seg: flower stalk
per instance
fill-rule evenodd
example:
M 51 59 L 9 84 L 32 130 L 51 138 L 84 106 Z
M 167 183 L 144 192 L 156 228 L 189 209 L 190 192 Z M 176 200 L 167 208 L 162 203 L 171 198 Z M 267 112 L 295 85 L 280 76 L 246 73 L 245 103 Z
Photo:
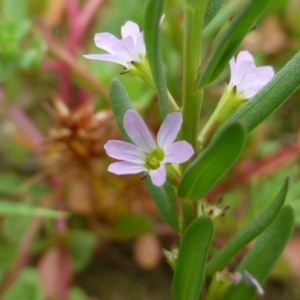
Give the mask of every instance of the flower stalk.
M 149 63 L 146 57 L 142 56 L 144 57 L 141 57 L 139 62 L 135 62 L 135 61 L 131 62 L 131 64 L 130 69 L 126 70 L 123 73 L 131 72 L 139 76 L 144 82 L 148 84 L 149 87 L 155 91 L 156 91 L 156 89 L 154 81 L 151 72 L 150 68 Z M 177 111 L 179 113 L 180 109 L 170 92 L 169 91 L 169 90 L 167 91 L 168 95 L 168 100 L 170 105 L 172 109 L 172 111 Z
M 204 127 L 199 135 L 198 140 L 200 144 L 201 150 L 209 142 L 217 128 L 229 118 L 238 108 L 242 106 L 245 101 L 238 96 L 237 95 L 234 89 L 225 88 L 225 90 L 216 108 L 208 121 Z

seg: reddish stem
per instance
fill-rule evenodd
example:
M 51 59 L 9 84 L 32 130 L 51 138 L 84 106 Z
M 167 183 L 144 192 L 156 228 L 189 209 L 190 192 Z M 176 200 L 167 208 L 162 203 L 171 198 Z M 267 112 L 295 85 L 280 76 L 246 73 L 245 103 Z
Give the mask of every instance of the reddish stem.
M 67 17 L 69 25 L 69 32 L 72 32 L 75 28 L 75 31 L 78 23 L 79 8 L 77 0 L 66 0 L 66 9 Z
M 77 22 L 72 25 L 74 26 L 70 28 L 70 37 L 67 44 L 68 45 L 67 47 L 71 53 L 75 53 L 82 40 L 82 39 L 96 16 L 96 15 L 105 2 L 105 0 L 91 0 L 86 2 L 82 8 L 80 13 L 77 17 Z
M 38 217 L 34 218 L 24 236 L 19 246 L 17 258 L 12 268 L 7 275 L 6 275 L 1 283 L 0 290 L 0 299 L 6 293 L 18 277 L 20 273 L 23 268 L 27 263 L 30 256 L 30 252 L 31 246 L 35 239 L 44 221 L 43 218 Z M 49 204 L 49 199 L 47 198 L 42 202 L 42 207 L 47 207 Z
M 69 291 L 69 287 L 71 282 L 72 276 L 72 268 L 69 254 L 66 248 L 61 246 L 60 251 L 60 274 L 58 274 L 60 277 L 59 295 L 60 294 L 59 300 L 66 300 L 68 299 Z
M 67 14 L 69 22 L 69 38 L 67 42 L 67 48 L 70 54 L 75 55 L 84 35 L 94 18 L 101 5 L 103 6 L 104 0 L 93 0 L 87 1 L 83 7 L 80 13 L 77 1 L 69 0 L 67 2 Z M 66 103 L 70 105 L 73 101 L 72 102 L 73 96 L 72 98 L 71 90 L 72 86 L 70 76 L 62 73 L 63 81 L 61 81 L 60 88 L 61 93 L 64 97 L 66 99 Z M 87 98 L 86 93 L 79 91 L 77 95 L 75 100 L 81 104 L 85 102 Z
M 64 102 L 66 104 L 69 106 L 72 104 L 71 91 L 72 86 L 71 84 L 69 71 L 63 63 L 52 60 L 48 60 L 43 63 L 43 68 L 49 70 L 53 70 L 57 72 L 60 76 L 59 82 L 58 93 L 60 97 Z
M 69 254 L 67 250 L 64 245 L 59 246 L 60 274 L 56 274 L 59 276 L 59 299 L 64 300 L 68 300 L 69 288 L 70 284 L 72 275 L 72 266 L 71 266 Z M 61 182 L 54 178 L 50 181 L 56 192 L 55 198 L 56 200 L 56 206 L 58 210 L 63 210 L 64 206 L 61 200 L 61 188 L 60 190 Z M 68 223 L 66 218 L 59 218 L 55 220 L 55 226 L 58 232 L 63 235 L 68 229 Z
M 16 122 L 20 129 L 30 140 L 36 148 L 38 148 L 43 144 L 44 140 L 43 136 L 33 124 L 23 111 L 18 107 L 14 105 L 13 105 L 8 108 L 8 111 L 12 119 Z
M 39 29 L 48 45 L 49 52 L 60 62 L 65 66 L 70 69 L 71 73 L 75 74 L 77 78 L 80 78 L 85 84 L 85 88 L 91 92 L 99 96 L 104 100 L 108 102 L 109 97 L 107 88 L 103 85 L 79 64 L 73 56 L 62 46 L 56 41 L 48 30 L 44 26 L 40 26 Z

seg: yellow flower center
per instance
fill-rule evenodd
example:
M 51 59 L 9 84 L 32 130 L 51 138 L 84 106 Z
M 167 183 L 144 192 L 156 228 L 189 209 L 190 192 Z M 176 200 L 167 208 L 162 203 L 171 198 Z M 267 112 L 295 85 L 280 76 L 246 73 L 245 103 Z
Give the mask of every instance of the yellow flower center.
M 156 148 L 156 149 L 146 155 L 146 161 L 145 159 L 146 165 L 146 167 L 150 170 L 155 170 L 159 168 L 160 166 L 161 161 L 163 160 L 165 155 L 164 154 L 163 150 L 159 148 Z

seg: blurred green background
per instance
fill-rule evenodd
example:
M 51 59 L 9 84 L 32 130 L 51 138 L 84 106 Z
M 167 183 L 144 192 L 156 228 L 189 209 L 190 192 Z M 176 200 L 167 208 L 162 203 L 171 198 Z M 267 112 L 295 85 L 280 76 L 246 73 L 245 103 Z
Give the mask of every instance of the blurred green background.
M 109 32 L 120 38 L 120 28 L 128 20 L 136 21 L 142 29 L 146 1 L 134 0 L 44 0 L 0 0 L 0 7 L 0 260 L 0 298 L 6 300 L 68 299 L 72 300 L 105 299 L 170 299 L 171 270 L 162 256 L 162 249 L 170 250 L 179 238 L 162 220 L 138 176 L 118 177 L 107 172 L 109 161 L 102 147 L 109 139 L 121 139 L 109 106 L 108 91 L 112 78 L 118 78 L 125 86 L 129 95 L 153 131 L 157 131 L 161 122 L 154 92 L 138 78 L 130 74 L 121 75 L 122 67 L 111 63 L 86 60 L 82 54 L 104 53 L 94 45 L 93 39 L 96 32 Z M 300 167 L 299 163 L 300 93 L 299 89 L 290 99 L 251 134 L 246 150 L 237 165 L 207 196 L 212 199 L 223 198 L 223 206 L 231 205 L 226 215 L 218 221 L 214 248 L 220 247 L 238 230 L 261 212 L 271 201 L 287 175 L 293 176 L 287 202 L 294 207 L 296 214 L 296 230 L 265 287 L 267 296 L 258 299 L 300 299 Z M 276 0 L 269 8 L 266 14 L 244 40 L 240 48 L 252 51 L 258 65 L 272 65 L 277 72 L 300 49 L 300 0 Z M 182 58 L 182 2 L 178 0 L 165 0 L 165 18 L 161 27 L 163 54 L 168 87 L 176 100 L 181 102 Z M 214 20 L 204 31 L 204 56 L 224 23 L 232 17 L 244 1 L 228 0 Z M 201 124 L 207 120 L 216 105 L 229 78 L 228 67 L 219 79 L 206 89 Z M 231 269 L 246 252 L 242 252 L 230 267 Z

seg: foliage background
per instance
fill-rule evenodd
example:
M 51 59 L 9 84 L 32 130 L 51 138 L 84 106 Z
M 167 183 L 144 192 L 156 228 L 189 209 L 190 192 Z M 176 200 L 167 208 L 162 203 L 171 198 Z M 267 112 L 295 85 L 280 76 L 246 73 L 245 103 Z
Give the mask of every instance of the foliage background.
M 0 193 L 0 241 L 0 299 L 40 299 L 170 299 L 171 271 L 162 257 L 161 248 L 170 249 L 178 239 L 169 227 L 163 223 L 138 176 L 118 177 L 105 171 L 111 160 L 104 155 L 103 146 L 107 140 L 120 138 L 108 104 L 108 89 L 112 78 L 117 78 L 123 82 L 129 94 L 153 131 L 157 131 L 161 122 L 154 94 L 140 79 L 130 75 L 120 75 L 121 67 L 110 63 L 85 60 L 81 55 L 102 51 L 93 46 L 94 33 L 108 31 L 120 37 L 120 27 L 129 19 L 143 27 L 145 2 L 138 1 L 98 0 L 78 1 L 74 0 L 28 1 L 2 0 L 0 4 Z M 219 221 L 214 247 L 220 247 L 239 229 L 265 208 L 278 191 L 286 175 L 292 175 L 292 183 L 287 202 L 294 206 L 296 214 L 296 230 L 266 286 L 267 299 L 300 299 L 299 281 L 300 277 L 299 239 L 300 209 L 299 161 L 300 95 L 299 89 L 290 99 L 251 134 L 247 149 L 234 169 L 206 197 L 212 199 L 222 197 L 224 206 L 231 205 L 224 218 Z M 247 49 L 255 54 L 257 65 L 270 64 L 278 71 L 300 48 L 300 0 L 280 0 L 273 3 L 264 17 L 242 42 L 241 49 Z M 182 9 L 180 0 L 167 0 L 164 9 L 166 17 L 162 26 L 163 51 L 168 87 L 176 99 L 181 99 L 182 61 Z M 211 44 L 219 28 L 236 12 L 243 1 L 228 0 L 215 20 L 205 31 L 205 52 Z M 205 123 L 215 106 L 229 77 L 228 67 L 219 80 L 213 83 L 206 92 L 201 122 Z M 51 208 L 69 212 L 68 218 L 45 211 L 42 219 L 37 207 Z M 86 140 L 79 137 L 82 130 L 87 134 Z

